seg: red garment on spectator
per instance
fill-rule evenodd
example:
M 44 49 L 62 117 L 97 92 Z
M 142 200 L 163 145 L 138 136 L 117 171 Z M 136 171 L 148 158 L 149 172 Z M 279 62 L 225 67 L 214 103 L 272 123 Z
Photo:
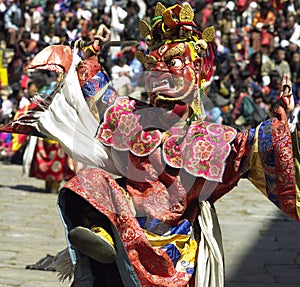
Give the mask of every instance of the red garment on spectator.
M 45 180 L 51 182 L 59 182 L 65 180 L 69 180 L 74 175 L 68 166 L 67 155 L 61 147 L 59 143 L 51 140 L 43 139 L 39 138 L 35 150 L 34 155 L 31 166 L 29 176 Z

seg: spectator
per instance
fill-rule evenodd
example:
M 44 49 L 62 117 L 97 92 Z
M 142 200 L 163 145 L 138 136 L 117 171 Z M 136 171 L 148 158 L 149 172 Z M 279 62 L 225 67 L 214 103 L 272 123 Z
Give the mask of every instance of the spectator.
M 281 85 L 282 77 L 278 71 L 279 70 L 274 70 L 269 73 L 270 82 L 269 86 L 270 90 L 269 94 L 270 98 L 270 103 L 273 104 L 277 102 L 279 98 L 281 90 Z
M 122 49 L 121 51 L 126 60 L 127 65 L 130 67 L 131 71 L 130 77 L 131 81 L 131 86 L 134 88 L 138 86 L 144 86 L 144 81 L 141 76 L 144 69 L 140 61 L 139 62 L 135 56 L 135 53 L 139 50 L 143 51 L 144 47 L 140 44 L 138 48 L 134 46 L 129 46 Z
M 31 37 L 34 41 L 35 40 L 38 44 L 41 38 L 40 37 L 41 32 L 40 25 L 40 24 L 34 24 L 32 27 L 32 28 L 30 32 Z
M 9 158 L 9 152 L 11 140 L 11 134 L 3 132 L 0 132 L 0 160 L 3 160 L 3 163 L 8 164 L 10 163 Z
M 5 15 L 4 16 L 4 27 L 6 31 L 7 38 L 6 42 L 8 47 L 9 47 L 13 48 L 17 43 L 20 38 L 21 33 L 23 29 L 23 23 L 24 23 L 21 6 L 19 3 L 21 1 L 14 0 L 10 0 L 10 4 L 6 11 Z
M 299 3 L 297 0 L 296 1 L 294 0 L 285 0 L 287 1 L 283 1 L 282 6 L 283 7 L 279 7 L 288 14 L 296 14 L 297 12 L 297 6 L 298 8 L 300 4 Z
M 31 38 L 31 36 L 30 32 L 26 31 L 25 30 L 22 34 L 21 39 L 19 42 L 19 46 L 23 55 L 23 60 L 28 62 L 38 51 L 37 47 L 38 49 L 37 41 Z
M 204 97 L 203 103 L 204 105 L 206 116 L 205 120 L 209 122 L 214 122 L 220 124 L 222 123 L 222 112 L 219 106 L 214 105 L 214 104 L 208 97 Z
M 69 39 L 68 35 L 66 31 L 62 29 L 61 28 L 58 32 L 57 36 L 59 37 L 59 44 L 67 44 Z
M 293 33 L 289 39 L 290 43 L 289 47 L 290 51 L 294 51 L 298 50 L 299 52 L 300 46 L 300 9 L 299 12 L 295 15 L 297 15 L 296 18 L 297 21 L 295 21 L 296 23 L 294 25 L 293 29 Z
M 264 99 L 261 91 L 258 90 L 254 92 L 252 97 L 254 102 L 253 122 L 253 126 L 256 126 L 266 119 L 268 115 L 269 111 L 269 106 L 264 101 Z
M 23 72 L 23 68 L 37 52 L 38 50 L 38 44 L 35 40 L 31 38 L 31 34 L 27 31 L 23 31 L 21 38 L 15 46 L 14 49 L 14 56 L 11 62 L 8 67 L 9 81 L 10 84 L 21 81 L 22 76 Z
M 254 51 L 260 51 L 263 45 L 265 47 L 266 53 L 268 56 L 272 52 L 274 43 L 273 32 L 274 34 L 274 27 L 276 19 L 274 12 L 270 9 L 270 5 L 268 1 L 263 1 L 260 5 L 260 10 L 257 11 L 253 19 L 252 26 L 253 24 L 252 37 L 252 41 L 253 41 L 252 45 Z
M 273 60 L 267 55 L 263 53 L 262 54 L 262 64 L 261 71 L 262 77 L 268 76 L 266 77 L 268 77 L 270 72 L 275 69 L 275 64 Z
M 13 91 L 8 95 L 7 99 L 2 102 L 2 107 L 0 110 L 0 122 L 3 123 L 7 123 L 13 118 L 16 108 L 16 98 L 14 93 Z
M 249 64 L 246 65 L 244 69 L 245 71 L 249 72 L 250 77 L 254 80 L 253 81 L 260 85 L 262 84 L 262 52 L 260 51 L 256 51 L 258 52 L 255 52 L 251 55 Z
M 224 62 L 228 61 L 229 55 L 229 48 L 223 45 L 221 41 L 221 32 L 217 30 L 214 41 L 216 48 L 216 57 L 220 64 L 224 63 Z
M 217 26 L 221 33 L 221 43 L 226 47 L 231 47 L 231 36 L 235 31 L 236 25 L 235 20 L 233 17 L 233 13 L 230 9 L 226 8 L 222 14 L 222 16 L 220 20 L 218 22 Z
M 113 84 L 113 85 L 118 92 L 119 96 L 124 96 L 130 94 L 132 90 L 131 87 L 130 83 L 130 79 L 132 75 L 132 71 L 131 67 L 127 64 L 126 58 L 124 56 L 120 56 L 122 57 L 116 59 L 116 64 L 112 66 L 111 71 L 111 76 Z
M 110 13 L 111 17 L 110 28 L 111 39 L 117 41 L 121 39 L 120 35 L 124 30 L 125 25 L 121 22 L 127 17 L 127 12 L 119 6 L 117 4 L 113 4 L 110 8 Z M 120 50 L 120 47 L 114 47 L 110 49 L 111 55 L 113 59 Z
M 14 97 L 14 103 L 13 101 L 14 107 L 14 113 L 21 108 L 25 107 L 26 105 L 30 104 L 30 102 L 24 90 L 19 83 L 15 83 L 11 85 L 13 97 Z
M 68 21 L 67 24 L 66 31 L 68 35 L 69 41 L 74 41 L 78 39 L 80 37 L 81 33 L 79 24 L 79 20 L 75 17 L 71 17 Z
M 24 6 L 24 12 L 23 10 L 24 16 L 24 26 L 25 30 L 30 32 L 32 30 L 33 26 L 37 24 L 39 25 L 42 21 L 43 20 L 40 11 L 37 10 L 38 5 L 32 3 L 28 3 L 30 4 Z
M 297 43 L 298 40 L 300 44 L 300 28 L 296 23 L 295 16 L 291 14 L 289 14 L 287 20 L 286 25 L 278 31 L 279 33 L 280 47 L 284 48 L 287 52 L 287 56 L 289 60 L 290 58 L 290 54 L 293 52 L 298 50 L 300 48 L 299 47 Z
M 27 89 L 27 96 L 30 100 L 31 99 L 37 94 L 38 90 L 38 89 L 36 85 L 33 81 L 29 81 Z
M 123 40 L 135 40 L 139 41 L 140 40 L 139 21 L 140 20 L 138 16 L 140 8 L 139 8 L 138 4 L 130 0 L 130 1 L 127 2 L 126 9 L 127 14 L 125 18 L 122 22 L 124 25 L 124 29 L 122 35 Z
M 248 92 L 247 87 L 242 83 L 238 83 L 238 81 L 235 85 L 235 98 L 234 107 L 232 113 L 232 119 L 234 124 L 238 127 L 243 130 L 252 127 L 254 124 L 253 114 L 255 109 L 254 110 L 254 105 L 253 101 L 249 95 Z
M 194 20 L 198 27 L 201 27 L 203 24 L 203 18 L 204 14 L 203 13 L 203 9 L 205 9 L 206 5 L 206 1 L 204 0 L 197 0 L 195 1 L 194 2 L 195 16 Z M 149 18 L 153 18 L 153 15 L 150 16 Z M 213 19 L 213 15 L 211 15 L 211 19 Z M 149 8 L 148 10 L 148 15 L 149 13 Z
M 54 28 L 50 28 L 48 31 L 48 33 L 44 35 L 43 40 L 44 41 L 46 45 L 50 45 L 59 44 L 61 42 L 60 39 L 60 38 L 56 33 Z
M 256 13 L 257 9 L 257 3 L 253 1 L 254 2 L 248 3 L 246 4 L 245 2 L 251 2 L 249 1 L 244 1 L 245 6 L 244 4 L 244 9 L 242 13 L 238 12 L 237 15 L 237 23 L 239 28 L 243 28 L 248 32 L 250 32 L 252 28 L 253 19 Z
M 283 77 L 283 75 L 287 75 L 290 79 L 291 77 L 291 72 L 289 63 L 285 60 L 286 58 L 286 52 L 284 48 L 278 47 L 273 53 L 272 57 L 271 58 L 273 62 L 275 65 L 275 70 L 279 72 L 280 77 Z
M 296 103 L 298 103 L 300 99 L 300 52 L 296 51 L 293 53 L 292 53 L 290 65 L 291 69 L 291 78 L 293 82 L 293 92 L 294 98 Z
M 44 18 L 43 23 L 40 30 L 41 32 L 40 36 L 42 41 L 46 36 L 49 36 L 49 32 L 54 30 L 55 35 L 60 32 L 60 27 L 59 23 L 60 19 L 59 19 L 54 11 L 49 11 L 49 12 L 44 14 Z
M 5 37 L 5 30 L 4 17 L 7 7 L 5 2 L 7 1 L 4 0 L 0 0 L 0 41 L 4 41 L 6 40 Z
M 201 11 L 203 15 L 200 23 L 196 23 L 203 29 L 211 25 L 214 23 L 213 11 L 214 11 L 213 5 L 211 3 L 207 3 L 203 9 Z

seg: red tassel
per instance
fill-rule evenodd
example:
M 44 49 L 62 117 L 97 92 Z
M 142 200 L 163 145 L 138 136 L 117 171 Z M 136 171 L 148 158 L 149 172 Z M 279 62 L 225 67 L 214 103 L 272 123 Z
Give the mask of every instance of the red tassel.
M 214 72 L 214 63 L 215 55 L 214 50 L 213 43 L 208 43 L 208 48 L 209 48 L 207 52 L 206 51 L 205 63 L 204 68 L 205 66 L 206 77 L 206 81 L 209 81 L 212 76 L 213 76 Z

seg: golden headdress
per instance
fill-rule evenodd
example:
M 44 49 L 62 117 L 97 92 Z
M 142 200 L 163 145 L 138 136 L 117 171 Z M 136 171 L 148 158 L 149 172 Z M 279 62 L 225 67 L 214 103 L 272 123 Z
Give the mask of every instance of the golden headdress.
M 182 5 L 177 4 L 167 8 L 160 2 L 156 4 L 154 17 L 148 24 L 144 19 L 140 20 L 139 26 L 141 35 L 145 38 L 150 51 L 151 51 L 165 44 L 177 42 L 188 42 L 194 47 L 194 58 L 200 57 L 204 57 L 205 67 L 206 79 L 211 78 L 214 58 L 214 54 L 212 50 L 212 43 L 215 33 L 214 27 L 207 27 L 202 33 L 194 22 L 194 12 L 192 8 L 188 3 L 181 6 Z M 142 63 L 144 55 L 139 51 L 136 56 Z

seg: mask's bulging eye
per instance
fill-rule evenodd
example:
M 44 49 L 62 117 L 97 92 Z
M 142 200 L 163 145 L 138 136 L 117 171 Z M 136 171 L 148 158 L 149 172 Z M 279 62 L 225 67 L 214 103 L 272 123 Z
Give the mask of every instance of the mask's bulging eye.
M 183 66 L 183 61 L 179 58 L 174 58 L 170 61 L 169 65 L 170 67 L 175 68 L 182 68 Z

